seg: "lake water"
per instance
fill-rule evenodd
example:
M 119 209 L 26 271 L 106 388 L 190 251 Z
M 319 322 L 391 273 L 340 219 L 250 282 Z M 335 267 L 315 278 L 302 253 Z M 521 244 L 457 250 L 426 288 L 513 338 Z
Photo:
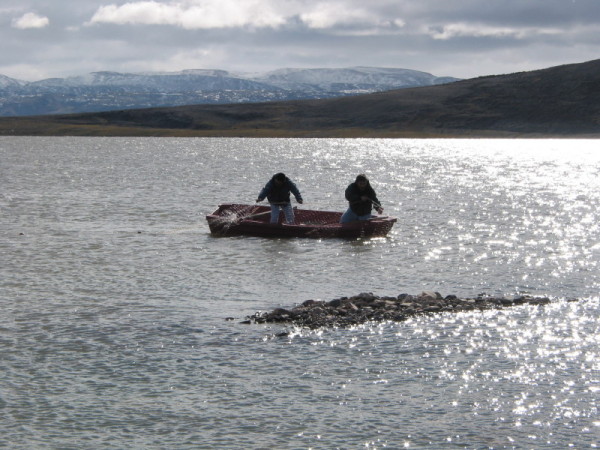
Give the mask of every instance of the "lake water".
M 211 448 L 267 449 L 398 448 L 597 448 L 600 444 L 600 313 L 600 154 L 597 140 L 440 140 L 53 138 L 2 137 L 0 147 L 0 447 L 15 449 L 166 449 Z M 388 238 L 356 241 L 211 237 L 204 216 L 223 202 L 252 203 L 266 180 L 281 170 L 297 183 L 309 209 L 344 210 L 343 191 L 359 172 L 367 173 L 386 211 L 399 219 Z M 312 331 L 239 323 L 250 315 L 282 306 L 288 308 L 309 299 L 328 300 L 370 291 L 377 295 L 418 294 L 425 289 L 469 298 L 481 293 L 509 296 L 525 294 L 550 296 L 550 306 L 521 306 L 492 311 L 416 317 L 401 323 L 371 323 L 356 328 Z

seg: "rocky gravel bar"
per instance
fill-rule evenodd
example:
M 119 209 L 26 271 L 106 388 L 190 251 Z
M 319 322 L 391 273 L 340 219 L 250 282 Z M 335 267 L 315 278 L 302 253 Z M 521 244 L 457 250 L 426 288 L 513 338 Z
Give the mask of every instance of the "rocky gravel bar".
M 270 323 L 288 324 L 311 329 L 338 327 L 343 328 L 361 324 L 370 321 L 402 321 L 416 315 L 449 312 L 455 312 L 497 309 L 525 304 L 534 305 L 544 305 L 550 303 L 550 299 L 546 297 L 518 296 L 511 299 L 502 297 L 495 297 L 481 294 L 474 298 L 461 299 L 454 295 L 443 296 L 437 292 L 425 291 L 418 295 L 401 294 L 396 297 L 382 296 L 377 296 L 370 293 L 363 293 L 350 297 L 343 297 L 328 301 L 308 300 L 291 309 L 277 308 L 270 312 L 258 312 L 246 318 L 242 323 L 249 324 L 255 323 L 259 324 Z

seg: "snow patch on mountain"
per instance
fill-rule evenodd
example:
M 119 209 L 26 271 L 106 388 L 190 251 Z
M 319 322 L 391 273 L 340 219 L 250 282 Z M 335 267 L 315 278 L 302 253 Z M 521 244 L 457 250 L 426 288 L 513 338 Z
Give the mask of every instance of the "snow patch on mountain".
M 8 76 L 0 75 L 0 89 L 2 89 L 14 87 L 19 87 L 24 85 L 28 83 L 27 82 L 7 77 Z
M 440 78 L 428 73 L 406 69 L 363 67 L 334 69 L 321 68 L 309 69 L 286 68 L 258 74 L 233 73 L 223 70 L 193 69 L 176 72 L 159 72 L 125 73 L 103 71 L 63 78 L 53 78 L 32 82 L 24 82 L 0 75 L 0 116 L 35 115 L 77 112 L 89 112 L 137 108 L 175 106 L 208 103 L 232 103 L 324 98 L 430 85 L 450 82 L 458 80 L 450 77 Z

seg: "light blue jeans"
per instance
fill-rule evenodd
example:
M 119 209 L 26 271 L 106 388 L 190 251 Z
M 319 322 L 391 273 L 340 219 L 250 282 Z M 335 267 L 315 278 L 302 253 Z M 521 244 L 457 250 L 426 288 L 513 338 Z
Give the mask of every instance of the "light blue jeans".
M 275 204 L 271 203 L 271 219 L 269 223 L 274 224 L 278 222 L 280 210 L 283 210 L 285 217 L 286 223 L 291 224 L 294 222 L 294 212 L 291 203 L 283 204 Z
M 376 217 L 370 213 L 365 215 L 360 216 L 355 213 L 349 208 L 347 210 L 342 216 L 340 220 L 340 223 L 346 223 L 354 221 L 363 220 L 361 221 L 372 219 L 370 218 Z

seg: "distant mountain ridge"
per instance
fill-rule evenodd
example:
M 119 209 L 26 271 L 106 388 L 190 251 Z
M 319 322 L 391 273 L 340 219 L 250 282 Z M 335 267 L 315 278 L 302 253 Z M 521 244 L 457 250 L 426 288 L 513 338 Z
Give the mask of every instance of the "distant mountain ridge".
M 22 81 L 10 78 L 6 76 L 2 75 L 0 75 L 0 89 L 4 89 L 14 87 L 19 87 L 25 85 L 27 82 Z
M 64 78 L 53 78 L 32 82 L 21 81 L 0 75 L 0 116 L 17 116 L 109 111 L 113 110 L 205 104 L 241 103 L 286 100 L 330 98 L 376 92 L 409 87 L 428 86 L 457 81 L 454 77 L 437 77 L 431 74 L 410 69 L 354 67 L 337 69 L 283 69 L 257 74 L 234 73 L 222 70 L 208 70 L 196 69 L 172 72 L 123 73 L 104 71 Z
M 583 63 L 564 65 L 534 71 L 474 78 L 441 85 L 392 90 L 369 94 L 320 99 L 252 103 L 197 105 L 61 115 L 51 115 L 31 117 L 0 117 L 0 135 L 41 136 L 185 136 L 208 137 L 346 137 L 390 138 L 439 137 L 565 137 L 600 138 L 600 59 Z

